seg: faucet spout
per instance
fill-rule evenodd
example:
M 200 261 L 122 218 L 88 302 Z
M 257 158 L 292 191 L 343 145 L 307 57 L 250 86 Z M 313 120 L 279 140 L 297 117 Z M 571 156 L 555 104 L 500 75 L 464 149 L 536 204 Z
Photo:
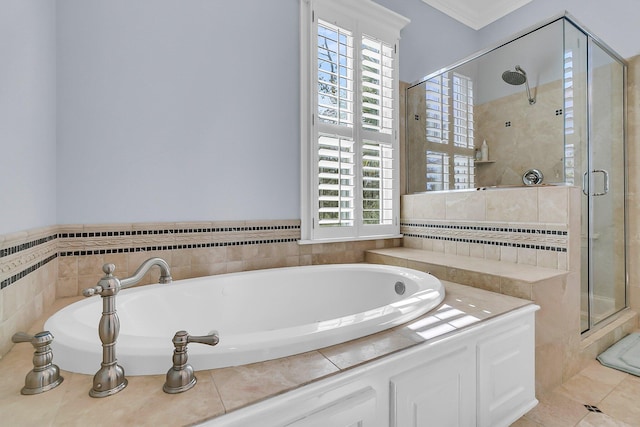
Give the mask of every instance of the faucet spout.
M 101 367 L 94 376 L 92 388 L 88 394 L 92 397 L 106 397 L 117 393 L 126 387 L 128 382 L 124 374 L 124 369 L 117 364 L 116 351 L 116 344 L 120 326 L 116 308 L 116 296 L 120 290 L 138 283 L 154 265 L 160 266 L 161 272 L 160 283 L 170 283 L 172 280 L 168 263 L 160 258 L 150 258 L 139 267 L 133 276 L 122 280 L 112 275 L 115 270 L 115 264 L 103 264 L 103 270 L 105 274 L 94 288 L 83 289 L 83 296 L 88 297 L 98 294 L 102 299 L 103 310 L 98 328 L 98 332 L 103 348 L 103 359 Z
M 143 263 L 140 266 L 132 276 L 120 280 L 121 289 L 123 289 L 134 285 L 139 282 L 150 269 L 154 266 L 159 266 L 161 270 L 161 275 L 158 282 L 163 284 L 167 283 L 171 283 L 172 279 L 170 272 L 170 268 L 167 262 L 161 258 L 155 257 L 147 260 Z

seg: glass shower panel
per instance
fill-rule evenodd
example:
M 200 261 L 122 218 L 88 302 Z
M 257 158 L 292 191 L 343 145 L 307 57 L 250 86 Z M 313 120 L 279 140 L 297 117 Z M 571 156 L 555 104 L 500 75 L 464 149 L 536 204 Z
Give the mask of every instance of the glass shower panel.
M 588 170 L 588 93 L 587 35 L 568 21 L 564 21 L 564 51 L 563 56 L 564 78 L 564 101 L 565 147 L 564 168 L 565 182 L 570 185 L 582 186 L 584 173 Z M 581 206 L 581 236 L 580 240 L 581 296 L 580 318 L 581 332 L 589 329 L 590 310 L 589 285 L 589 197 L 583 196 Z
M 594 325 L 626 307 L 625 228 L 625 213 L 624 200 L 625 188 L 624 129 L 624 65 L 590 38 L 588 47 L 589 71 L 589 104 L 591 108 L 589 118 L 589 168 L 585 176 L 585 196 L 588 200 L 590 228 L 589 232 L 590 300 L 590 326 Z

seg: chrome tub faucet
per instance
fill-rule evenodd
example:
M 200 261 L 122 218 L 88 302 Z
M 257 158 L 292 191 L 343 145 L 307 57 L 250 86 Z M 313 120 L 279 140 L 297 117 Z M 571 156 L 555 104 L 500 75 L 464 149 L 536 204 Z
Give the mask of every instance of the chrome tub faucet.
M 104 397 L 112 395 L 124 389 L 127 385 L 124 370 L 117 362 L 115 346 L 119 332 L 120 327 L 116 309 L 116 296 L 119 291 L 134 285 L 139 282 L 150 269 L 157 264 L 161 270 L 160 283 L 170 283 L 172 280 L 168 263 L 160 258 L 150 258 L 141 264 L 133 276 L 121 280 L 112 275 L 115 270 L 115 264 L 104 264 L 102 269 L 105 274 L 94 288 L 85 288 L 82 292 L 86 298 L 98 293 L 102 298 L 103 304 L 102 316 L 99 323 L 98 330 L 103 349 L 103 360 L 100 368 L 93 378 L 93 386 L 89 393 L 90 397 Z

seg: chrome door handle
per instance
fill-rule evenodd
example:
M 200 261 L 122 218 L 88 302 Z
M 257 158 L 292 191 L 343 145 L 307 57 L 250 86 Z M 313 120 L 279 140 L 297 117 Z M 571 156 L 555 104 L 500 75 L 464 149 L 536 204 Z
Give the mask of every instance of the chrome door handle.
M 593 196 L 599 196 L 606 195 L 609 191 L 609 175 L 607 171 L 603 169 L 596 169 L 591 172 L 596 173 L 602 173 L 604 176 L 604 192 L 597 193 L 593 193 Z
M 609 190 L 609 175 L 607 171 L 603 169 L 595 169 L 590 172 L 593 173 L 602 173 L 604 176 L 604 191 L 597 193 L 592 193 L 590 194 L 587 190 L 587 183 L 588 171 L 583 173 L 583 186 L 582 190 L 583 194 L 589 196 L 589 195 L 594 196 L 600 196 L 608 194 Z

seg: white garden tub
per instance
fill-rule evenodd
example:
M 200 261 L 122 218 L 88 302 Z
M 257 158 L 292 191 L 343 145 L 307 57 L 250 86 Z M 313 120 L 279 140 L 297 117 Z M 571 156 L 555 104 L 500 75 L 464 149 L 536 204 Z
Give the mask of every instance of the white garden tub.
M 116 346 L 116 357 L 127 375 L 165 374 L 172 365 L 173 337 L 178 330 L 185 330 L 192 335 L 205 335 L 214 330 L 219 333 L 220 343 L 213 347 L 192 342 L 188 347 L 188 362 L 197 370 L 240 365 L 292 355 L 336 344 L 381 331 L 414 319 L 434 308 L 444 299 L 444 288 L 438 279 L 426 273 L 405 268 L 370 264 L 341 264 L 334 265 L 295 267 L 235 273 L 176 281 L 170 284 L 156 284 L 123 290 L 118 293 L 116 306 L 120 322 L 120 332 Z M 64 370 L 93 375 L 100 368 L 102 349 L 98 334 L 98 325 L 102 311 L 101 297 L 95 296 L 67 306 L 48 319 L 44 327 L 54 335 L 53 347 L 54 363 Z M 404 294 L 399 294 L 395 289 L 404 287 Z

